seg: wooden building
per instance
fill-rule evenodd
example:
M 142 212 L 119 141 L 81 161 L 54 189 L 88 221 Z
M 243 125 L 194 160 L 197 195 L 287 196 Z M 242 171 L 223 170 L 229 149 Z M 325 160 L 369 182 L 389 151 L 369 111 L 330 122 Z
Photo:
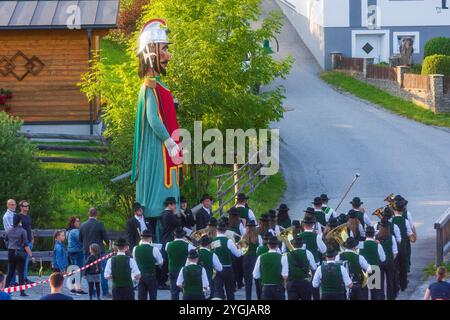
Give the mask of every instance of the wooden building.
M 0 1 L 0 87 L 12 91 L 14 96 L 9 102 L 11 115 L 17 116 L 24 120 L 25 124 L 90 124 L 92 134 L 92 126 L 99 120 L 99 101 L 90 104 L 77 85 L 82 74 L 88 71 L 90 59 L 94 51 L 99 49 L 100 37 L 107 34 L 109 29 L 115 28 L 119 10 L 119 0 L 40 1 Z

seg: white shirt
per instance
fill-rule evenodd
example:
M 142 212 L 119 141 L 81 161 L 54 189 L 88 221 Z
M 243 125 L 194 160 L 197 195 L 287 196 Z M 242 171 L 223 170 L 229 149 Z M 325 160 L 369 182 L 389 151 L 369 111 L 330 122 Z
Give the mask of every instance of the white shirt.
M 380 261 L 380 262 L 384 262 L 386 259 L 385 253 L 383 248 L 381 244 L 378 243 L 377 246 L 378 253 Z M 366 238 L 366 241 L 376 241 L 372 238 Z
M 141 242 L 142 245 L 147 245 L 152 246 L 153 250 L 153 256 L 155 259 L 155 265 L 162 265 L 163 263 L 163 258 L 161 253 L 159 249 L 155 247 L 153 247 L 151 243 L 142 241 Z M 136 260 L 135 254 L 136 246 L 133 249 L 132 255 L 135 260 Z
M 395 237 L 393 235 L 392 237 L 392 252 L 394 255 L 394 256 L 398 254 L 398 248 Z
M 204 288 L 208 288 L 209 286 L 209 282 L 207 276 L 206 271 L 202 266 L 202 287 Z M 183 269 L 186 267 L 184 267 L 180 270 L 176 283 L 177 286 L 182 287 L 184 282 Z M 196 263 L 190 262 L 189 261 L 189 265 L 194 264 L 196 265 Z
M 211 215 L 211 209 L 209 208 L 207 208 L 203 206 L 203 208 L 206 212 L 207 211 L 208 214 Z
M 415 226 L 414 225 L 412 218 L 412 216 L 410 212 L 408 210 L 407 212 L 407 220 L 408 220 L 411 227 Z
M 338 218 L 338 215 L 334 209 L 330 207 L 326 204 L 323 204 L 322 207 L 329 208 L 330 210 L 328 214 L 326 214 L 327 218 L 327 220 L 328 222 L 330 217 Z
M 257 222 L 254 212 L 249 208 L 248 214 L 249 220 L 253 220 L 253 221 Z M 236 206 L 236 208 L 241 207 L 245 207 L 245 205 L 240 204 L 236 204 L 235 208 Z
M 361 224 L 358 224 L 358 229 L 361 237 L 365 237 L 365 231 Z M 354 236 L 352 229 L 351 231 L 350 229 L 349 236 L 355 238 L 355 234 Z
M 225 234 L 217 232 L 217 237 L 224 237 L 228 239 L 227 243 L 227 247 L 234 256 L 237 257 L 237 258 L 242 256 L 243 255 L 242 251 L 237 248 L 234 242 L 225 235 Z M 223 265 L 226 266 L 228 265 Z
M 310 269 L 314 271 L 315 269 L 316 271 L 317 267 L 313 254 L 310 251 L 303 248 L 295 248 L 294 251 L 299 250 L 305 250 L 306 252 L 307 259 L 309 263 L 310 267 Z M 282 261 L 283 264 L 283 259 L 285 259 L 287 264 L 288 262 L 287 254 L 283 254 Z
M 280 226 L 279 225 L 275 225 L 275 227 L 274 228 L 270 228 L 269 227 L 268 232 L 272 233 L 273 236 L 279 236 L 281 232 Z
M 240 235 L 244 235 L 245 231 L 245 228 L 242 222 L 241 224 L 240 222 L 239 227 Z
M 140 216 L 135 215 L 135 217 L 138 221 L 140 224 L 140 230 L 141 232 L 147 229 L 147 227 L 145 223 L 144 217 L 142 216 L 138 217 Z
M 177 238 L 172 241 L 183 241 L 188 243 L 188 252 L 191 250 L 196 250 L 196 246 L 195 248 L 192 244 L 189 243 L 184 239 L 181 239 Z M 167 242 L 169 243 L 166 243 L 165 250 L 167 253 L 167 249 L 169 244 L 170 243 L 172 242 Z
M 129 258 L 129 263 L 131 271 L 132 278 L 135 279 L 141 274 L 135 261 L 133 258 Z M 112 276 L 111 265 L 111 259 L 113 258 L 111 258 L 107 261 L 104 272 L 104 276 L 105 278 L 109 278 Z M 118 251 L 117 256 L 121 255 L 125 255 L 125 253 L 123 252 L 119 252 Z
M 288 277 L 289 268 L 288 266 L 287 259 L 283 259 L 283 255 L 281 261 L 282 268 L 281 273 L 282 278 L 283 277 Z M 261 278 L 260 267 L 260 257 L 258 257 L 253 271 L 253 275 L 254 279 L 259 279 Z M 280 254 L 278 250 L 269 249 L 268 253 L 269 252 L 276 253 Z
M 314 288 L 318 288 L 320 286 L 322 278 L 322 272 L 321 270 L 322 266 L 319 266 L 316 271 L 313 278 L 312 284 Z M 349 286 L 352 282 L 348 273 L 348 272 L 344 266 L 340 266 L 343 281 L 344 281 L 345 286 Z M 327 264 L 331 263 L 335 263 L 336 262 L 332 260 L 324 262 Z
M 7 209 L 3 217 L 3 223 L 4 229 L 6 232 L 13 228 L 13 218 L 15 213 L 8 209 Z
M 318 249 L 319 252 L 321 253 L 325 253 L 327 249 L 327 248 L 321 236 L 321 235 L 318 234 L 316 238 L 316 242 Z M 306 230 L 305 228 L 304 232 L 315 232 L 312 230 Z
M 359 263 L 361 268 L 365 271 L 371 271 L 371 268 L 366 259 L 361 255 L 360 255 L 355 251 L 348 249 L 347 249 L 343 251 L 346 252 L 350 252 L 358 255 L 359 259 Z M 340 255 L 337 255 L 335 259 L 336 262 L 339 262 L 340 260 Z

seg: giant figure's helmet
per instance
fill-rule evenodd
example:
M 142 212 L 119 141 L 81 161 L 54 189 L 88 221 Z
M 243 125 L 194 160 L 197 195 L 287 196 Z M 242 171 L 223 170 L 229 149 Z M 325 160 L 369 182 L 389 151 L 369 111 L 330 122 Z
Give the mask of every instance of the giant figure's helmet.
M 167 33 L 167 25 L 165 21 L 161 19 L 151 19 L 145 24 L 141 30 L 139 37 L 138 51 L 137 53 L 138 55 L 142 54 L 145 63 L 147 64 L 157 72 L 160 73 L 165 74 L 165 68 L 160 65 L 159 48 L 160 44 L 165 44 L 169 43 Z

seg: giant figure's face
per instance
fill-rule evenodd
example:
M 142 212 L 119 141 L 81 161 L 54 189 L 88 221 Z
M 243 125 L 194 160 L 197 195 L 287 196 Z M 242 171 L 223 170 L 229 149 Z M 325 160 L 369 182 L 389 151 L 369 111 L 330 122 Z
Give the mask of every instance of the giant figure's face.
M 143 53 L 146 63 L 151 62 L 147 65 L 151 68 L 158 74 L 166 75 L 166 70 L 169 60 L 170 62 L 171 56 L 168 50 L 168 43 L 157 43 L 155 44 L 149 44 Z

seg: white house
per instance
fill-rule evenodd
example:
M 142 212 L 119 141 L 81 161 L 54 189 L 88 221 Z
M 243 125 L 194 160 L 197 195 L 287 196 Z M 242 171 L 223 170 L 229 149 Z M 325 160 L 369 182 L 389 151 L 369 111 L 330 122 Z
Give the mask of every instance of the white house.
M 345 56 L 374 58 L 376 62 L 384 61 L 388 62 L 390 56 L 399 52 L 400 41 L 402 37 L 412 37 L 414 42 L 414 63 L 422 62 L 424 46 L 429 39 L 440 36 L 450 37 L 450 0 L 291 0 L 277 0 L 283 12 L 293 25 L 320 65 L 325 69 L 329 69 L 331 65 L 330 53 L 334 51 L 340 52 Z

